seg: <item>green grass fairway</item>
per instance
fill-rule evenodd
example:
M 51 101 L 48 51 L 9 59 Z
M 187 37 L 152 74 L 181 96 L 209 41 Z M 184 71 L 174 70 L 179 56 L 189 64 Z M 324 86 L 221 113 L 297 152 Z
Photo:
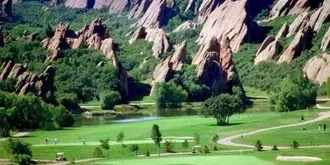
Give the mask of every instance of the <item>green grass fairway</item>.
M 253 144 L 258 140 L 259 140 L 265 145 L 269 145 L 271 146 L 277 144 L 275 145 L 282 146 L 290 146 L 294 140 L 298 141 L 301 146 L 320 145 L 330 145 L 330 130 L 329 128 L 330 124 L 330 120 L 327 120 L 319 122 L 301 126 L 286 128 L 276 130 L 268 131 L 254 135 L 245 137 L 240 139 L 237 139 L 236 142 L 248 144 Z M 318 124 L 327 124 L 327 130 L 323 132 L 323 126 L 321 131 L 319 131 Z M 302 130 L 305 129 L 307 130 Z
M 193 156 L 165 157 L 158 157 L 146 158 L 123 160 L 112 161 L 110 160 L 104 160 L 94 163 L 97 164 L 118 165 L 222 165 L 220 164 L 229 165 L 272 165 L 273 163 L 262 160 L 256 157 L 250 156 L 242 156 L 226 155 L 223 155 L 219 156 Z

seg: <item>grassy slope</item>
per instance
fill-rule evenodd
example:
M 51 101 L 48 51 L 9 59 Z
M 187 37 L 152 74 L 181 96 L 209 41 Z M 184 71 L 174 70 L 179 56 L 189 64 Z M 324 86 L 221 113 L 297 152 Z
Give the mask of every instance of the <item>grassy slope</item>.
M 295 140 L 299 142 L 301 146 L 318 145 L 329 145 L 330 130 L 329 129 L 325 131 L 319 131 L 318 128 L 318 124 L 322 124 L 322 126 L 325 122 L 329 128 L 330 124 L 330 120 L 326 120 L 319 123 L 315 123 L 302 126 L 281 129 L 277 130 L 269 131 L 251 136 L 244 137 L 243 139 L 238 139 L 237 142 L 252 144 L 253 144 L 258 140 L 259 140 L 265 145 L 272 145 L 289 146 L 292 144 L 293 140 Z M 303 130 L 304 127 L 307 130 Z

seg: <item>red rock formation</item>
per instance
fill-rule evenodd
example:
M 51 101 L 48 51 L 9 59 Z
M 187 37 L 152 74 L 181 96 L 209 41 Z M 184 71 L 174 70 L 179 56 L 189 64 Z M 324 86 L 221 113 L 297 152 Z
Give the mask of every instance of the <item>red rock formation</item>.
M 87 8 L 88 2 L 90 0 L 66 0 L 65 5 L 66 7 L 73 8 Z
M 276 4 L 275 4 L 270 12 L 270 18 L 273 19 L 279 16 L 290 15 L 300 14 L 310 9 L 310 5 L 315 2 L 311 2 L 313 1 L 320 1 L 318 0 L 278 0 Z
M 279 52 L 279 45 L 277 39 L 273 36 L 268 36 L 264 41 L 258 51 L 256 55 L 256 57 L 254 61 L 254 64 L 257 65 L 262 62 L 267 61 L 269 61 L 273 59 Z
M 141 26 L 142 27 L 137 28 L 129 42 L 130 44 L 137 40 L 138 39 L 144 39 L 149 42 L 153 42 L 153 48 L 152 46 L 153 56 L 158 57 L 164 53 L 169 51 L 171 48 L 171 44 L 169 41 L 168 35 L 164 30 L 159 28 L 157 29 L 145 28 Z
M 152 1 L 153 0 L 137 0 L 137 1 L 133 6 L 128 15 L 129 20 L 130 19 L 133 18 L 137 18 L 141 16 L 146 12 L 150 5 Z
M 184 42 L 177 46 L 175 53 L 174 52 L 173 56 L 170 56 L 164 59 L 156 66 L 153 76 L 152 89 L 150 94 L 152 94 L 154 90 L 154 84 L 160 82 L 164 82 L 168 80 L 168 79 L 171 75 L 173 71 L 178 71 L 182 69 L 184 61 L 185 61 L 186 53 L 186 41 L 184 41 Z
M 197 4 L 197 0 L 189 0 L 189 1 L 186 7 L 185 12 L 192 11 L 190 12 L 197 13 L 198 11 L 198 9 L 200 4 Z
M 289 27 L 289 29 L 288 33 L 286 37 L 290 37 L 292 36 L 302 29 L 306 27 L 309 23 L 309 13 L 307 12 L 303 12 L 305 13 L 301 13 L 294 21 Z
M 137 27 L 142 26 L 146 27 L 147 28 L 159 28 L 165 25 L 166 21 L 167 18 L 165 18 L 166 12 L 166 0 L 153 0 L 148 9 L 144 15 L 137 23 Z
M 57 26 L 53 36 L 49 36 L 43 40 L 43 46 L 52 52 L 50 60 L 56 60 L 59 56 L 61 52 L 64 48 L 69 49 L 78 49 L 81 45 L 85 44 L 87 47 L 102 51 L 105 56 L 113 62 L 114 66 L 118 69 L 118 73 L 119 83 L 121 88 L 122 96 L 125 99 L 128 95 L 129 91 L 128 90 L 128 80 L 129 76 L 120 63 L 117 56 L 114 51 L 114 43 L 109 34 L 107 27 L 103 24 L 101 19 L 94 19 L 89 25 L 85 25 L 77 34 L 69 29 L 69 25 L 64 25 L 61 23 Z M 63 47 L 64 44 L 68 47 Z
M 197 27 L 197 23 L 191 22 L 192 21 L 187 21 L 183 23 L 173 30 L 173 32 L 178 32 L 183 31 L 189 29 L 195 29 Z
M 204 23 L 210 13 L 214 11 L 223 1 L 224 0 L 203 0 L 203 1 L 199 8 L 198 23 L 202 24 L 203 23 Z
M 15 83 L 16 92 L 20 94 L 26 94 L 30 92 L 44 99 L 46 99 L 47 95 L 49 94 L 53 95 L 54 93 L 54 85 L 55 69 L 50 66 L 48 66 L 44 72 L 38 76 L 27 69 L 26 65 L 18 64 L 14 64 L 14 63 L 10 61 L 3 63 L 3 64 L 1 68 L 0 81 L 2 81 L 10 78 L 13 79 L 17 80 L 16 85 Z
M 281 56 L 279 60 L 278 59 L 278 63 L 282 63 L 285 62 L 289 63 L 296 57 L 300 55 L 303 50 L 306 46 L 307 43 L 310 42 L 310 37 L 312 34 L 312 30 L 310 26 L 306 26 L 306 27 L 299 32 L 298 32 L 293 40 L 289 46 Z
M 320 7 L 317 11 L 312 14 L 310 21 L 310 25 L 313 29 L 314 31 L 318 31 L 320 30 L 322 25 L 328 18 L 330 14 L 330 0 L 324 0 L 322 7 Z
M 327 32 L 323 38 L 322 41 L 321 46 L 321 50 L 325 52 L 329 47 L 330 49 L 330 26 Z
M 233 54 L 230 47 L 230 41 L 228 37 L 224 37 L 220 44 L 214 36 L 208 43 L 202 45 L 199 50 L 197 54 L 193 57 L 192 65 L 196 66 L 197 75 L 201 81 L 209 87 L 213 93 L 217 94 L 225 92 L 230 92 L 233 85 L 241 86 L 239 80 L 235 78 L 237 74 L 236 72 L 235 65 L 232 60 Z
M 197 41 L 199 44 L 203 44 L 207 43 L 214 37 L 220 40 L 224 38 L 224 37 L 228 37 L 230 41 L 230 45 L 233 51 L 236 52 L 238 51 L 239 47 L 244 41 L 247 37 L 250 32 L 253 25 L 252 21 L 248 15 L 246 10 L 247 4 L 247 0 L 241 0 L 237 1 L 227 0 L 212 12 L 208 17 L 205 23 Z
M 303 70 L 305 76 L 314 81 L 320 84 L 322 84 L 327 81 L 330 76 L 330 55 L 325 53 L 322 56 L 322 57 L 315 56 L 308 61 L 305 66 Z

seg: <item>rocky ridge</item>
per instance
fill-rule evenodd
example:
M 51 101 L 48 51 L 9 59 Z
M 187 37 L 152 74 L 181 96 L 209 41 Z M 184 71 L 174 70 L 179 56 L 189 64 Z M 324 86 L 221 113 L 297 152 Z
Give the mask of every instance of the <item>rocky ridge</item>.
M 34 93 L 35 95 L 40 97 L 44 99 L 47 99 L 47 95 L 53 96 L 54 94 L 54 85 L 55 69 L 50 66 L 48 66 L 42 74 L 38 75 L 28 70 L 27 66 L 22 64 L 15 63 L 11 61 L 7 61 L 9 62 L 4 62 L 1 67 L 0 80 L 1 81 L 9 79 L 13 79 L 16 80 L 15 88 L 17 93 L 21 94 L 21 95 L 29 93 Z
M 95 19 L 88 25 L 86 25 L 79 31 L 77 33 L 69 29 L 69 24 L 65 25 L 61 22 L 55 29 L 53 35 L 47 36 L 43 41 L 43 47 L 51 51 L 51 56 L 49 56 L 48 60 L 53 61 L 61 57 L 61 51 L 67 49 L 76 49 L 82 46 L 82 45 L 86 45 L 88 48 L 92 48 L 97 50 L 101 50 L 106 57 L 113 62 L 114 66 L 119 70 L 117 77 L 121 80 L 119 82 L 123 98 L 127 97 L 129 93 L 128 88 L 128 81 L 129 77 L 127 72 L 122 66 L 118 59 L 117 55 L 115 54 L 114 47 L 114 41 L 110 37 L 109 31 L 108 31 L 107 27 L 103 24 L 101 19 Z

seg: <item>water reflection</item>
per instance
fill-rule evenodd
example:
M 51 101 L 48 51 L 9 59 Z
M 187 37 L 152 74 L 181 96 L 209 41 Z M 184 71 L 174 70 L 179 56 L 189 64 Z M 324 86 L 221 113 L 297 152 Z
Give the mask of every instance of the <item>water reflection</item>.
M 182 116 L 186 116 L 197 115 L 198 112 L 196 108 L 191 107 L 187 107 L 185 108 L 172 108 L 152 109 L 147 111 L 143 113 L 138 112 L 138 113 L 117 114 L 113 113 L 106 113 L 102 115 L 90 115 L 86 116 L 82 115 L 75 115 L 76 123 L 75 121 L 75 126 L 79 126 L 98 125 L 112 124 L 119 123 L 138 122 L 142 121 L 155 120 L 159 119 L 163 117 Z

